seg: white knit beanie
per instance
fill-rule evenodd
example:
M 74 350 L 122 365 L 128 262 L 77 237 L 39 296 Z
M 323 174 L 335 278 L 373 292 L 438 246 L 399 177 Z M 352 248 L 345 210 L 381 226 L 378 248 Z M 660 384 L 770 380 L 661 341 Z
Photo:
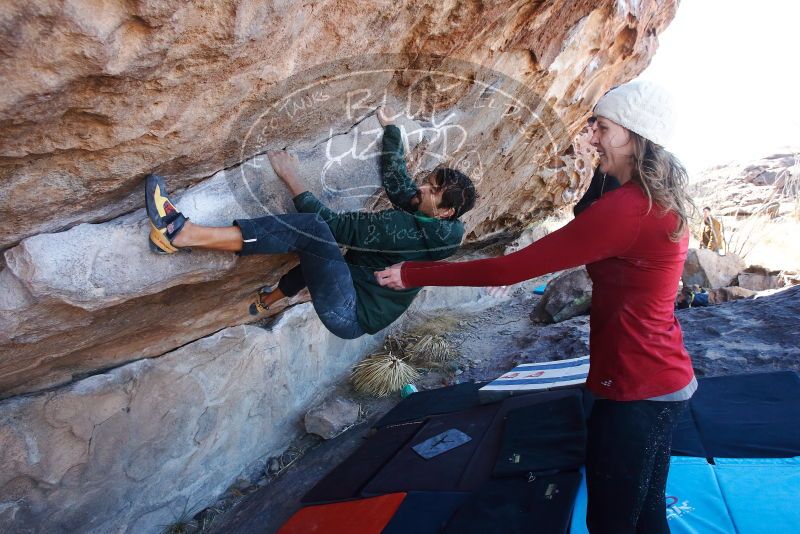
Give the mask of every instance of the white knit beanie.
M 673 131 L 675 121 L 672 100 L 668 92 L 658 85 L 649 81 L 635 80 L 612 89 L 602 96 L 595 106 L 594 114 L 608 119 L 626 128 L 663 147 L 668 147 Z

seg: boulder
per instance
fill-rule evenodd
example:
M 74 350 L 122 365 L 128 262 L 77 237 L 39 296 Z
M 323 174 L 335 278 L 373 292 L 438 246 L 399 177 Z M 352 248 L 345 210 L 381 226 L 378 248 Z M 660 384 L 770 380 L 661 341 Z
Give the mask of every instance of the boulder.
M 744 270 L 746 266 L 743 260 L 735 254 L 731 253 L 722 256 L 717 253 L 707 249 L 689 249 L 682 273 L 682 279 L 684 286 L 697 285 L 704 288 L 718 288 L 730 286 L 740 272 Z
M 306 413 L 304 419 L 305 428 L 308 433 L 317 435 L 325 439 L 330 439 L 336 436 L 351 426 L 357 421 L 360 409 L 358 404 L 344 398 L 337 398 L 325 402 L 313 408 Z
M 143 359 L 52 391 L 0 401 L 0 525 L 18 525 L 19 531 L 107 533 L 111 532 L 156 533 L 175 520 L 187 504 L 190 510 L 201 509 L 250 471 L 264 468 L 262 459 L 279 454 L 299 432 L 297 422 L 319 391 L 344 378 L 350 367 L 366 353 L 380 346 L 381 338 L 367 336 L 355 341 L 344 341 L 330 334 L 313 314 L 310 302 L 295 307 L 284 313 L 270 331 L 247 325 L 228 328 L 155 359 Z
M 676 315 L 683 329 L 685 346 L 692 359 L 694 369 L 698 377 L 760 372 L 790 369 L 800 373 L 800 343 L 797 317 L 800 317 L 800 286 L 778 291 L 773 294 L 753 299 L 742 299 L 716 306 L 678 311 Z
M 698 206 L 711 206 L 715 215 L 727 216 L 725 222 L 726 229 L 730 232 L 736 228 L 734 217 L 740 218 L 763 215 L 770 218 L 791 215 L 797 192 L 793 185 L 800 174 L 800 150 L 795 149 L 791 152 L 774 154 L 748 163 L 737 161 L 713 167 L 700 172 L 690 186 L 690 192 Z
M 504 214 L 528 213 L 508 205 L 552 199 L 520 190 L 538 167 L 527 156 L 553 142 L 565 147 L 595 100 L 611 87 L 634 77 L 649 64 L 660 34 L 674 16 L 678 2 L 643 1 L 612 7 L 587 1 L 526 4 L 521 10 L 511 1 L 454 4 L 425 0 L 407 0 L 391 5 L 345 2 L 322 5 L 260 2 L 253 0 L 220 0 L 212 5 L 185 3 L 175 6 L 162 2 L 67 2 L 43 0 L 8 4 L 3 9 L 3 27 L 15 29 L 0 44 L 4 89 L 0 95 L 0 145 L 5 164 L 0 168 L 0 207 L 5 219 L 0 229 L 0 249 L 33 235 L 61 230 L 80 223 L 110 220 L 143 205 L 137 185 L 148 171 L 169 175 L 180 190 L 267 149 L 322 142 L 333 133 L 348 130 L 389 91 L 395 94 L 416 92 L 414 107 L 442 110 L 442 119 L 458 104 L 477 113 L 491 109 L 511 115 L 524 109 L 500 102 L 504 94 L 516 96 L 529 90 L 555 102 L 570 128 L 536 137 L 525 133 L 516 117 L 512 128 L 502 133 L 495 122 L 475 122 L 467 127 L 491 153 L 501 156 L 490 164 L 495 184 L 514 184 L 493 193 L 504 198 Z M 486 96 L 480 103 L 456 84 L 429 80 L 427 72 L 456 57 L 520 80 L 512 92 L 498 76 L 485 77 Z M 322 78 L 342 83 L 341 100 L 316 82 Z M 372 80 L 343 75 L 366 69 L 373 71 Z M 268 129 L 257 123 L 272 110 L 275 122 Z M 439 98 L 429 98 L 430 87 L 442 87 Z M 481 79 L 484 75 L 474 70 L 462 75 Z M 561 196 L 565 188 L 558 185 L 552 193 Z M 536 130 L 548 130 L 551 117 Z
M 591 306 L 592 283 L 584 266 L 582 267 L 564 272 L 549 282 L 544 293 L 531 314 L 531 319 L 535 322 L 556 323 L 588 312 Z
M 258 287 L 273 283 L 294 264 L 295 257 L 239 258 L 205 251 L 155 258 L 146 249 L 141 179 L 150 171 L 165 175 L 179 205 L 197 222 L 229 225 L 231 218 L 292 209 L 288 195 L 265 162 L 264 151 L 286 147 L 299 155 L 307 185 L 335 209 L 369 209 L 387 205 L 378 196 L 379 130 L 373 110 L 386 100 L 415 120 L 404 124 L 411 171 L 418 176 L 443 163 L 469 172 L 483 200 L 464 218 L 469 240 L 522 228 L 581 195 L 591 176 L 591 160 L 570 146 L 592 105 L 607 89 L 635 77 L 651 61 L 660 34 L 675 14 L 677 1 L 625 3 L 613 9 L 587 1 L 524 5 L 480 1 L 467 5 L 418 0 L 405 0 L 392 6 L 335 4 L 312 6 L 221 0 L 209 6 L 186 3 L 174 9 L 163 2 L 41 2 L 12 4 L 2 13 L 5 26 L 17 30 L 0 44 L 4 90 L 0 94 L 0 207 L 0 249 L 5 249 L 0 276 L 0 398 L 40 391 L 140 358 L 155 357 L 227 327 L 250 321 L 246 307 Z M 326 43 L 323 55 L 314 43 Z
M 735 286 L 730 286 L 728 287 L 708 290 L 709 294 L 709 304 L 718 304 L 735 300 L 750 298 L 754 297 L 758 292 L 746 288 Z
M 287 308 L 267 329 L 247 324 L 224 329 L 157 358 L 143 358 L 47 391 L 0 400 L 0 532 L 6 533 L 4 526 L 13 524 L 21 532 L 105 534 L 109 532 L 157 534 L 186 510 L 199 510 L 211 504 L 233 484 L 276 466 L 264 463 L 266 458 L 280 456 L 291 441 L 303 434 L 299 422 L 321 392 L 344 380 L 355 363 L 384 344 L 384 336 L 365 336 L 356 340 L 342 340 L 329 333 L 315 315 L 311 302 Z M 410 310 L 395 326 L 401 328 L 468 303 L 477 310 L 497 303 L 478 288 L 430 288 L 424 288 Z
M 760 266 L 751 266 L 739 273 L 737 277 L 737 285 L 754 291 L 760 291 L 772 289 L 777 289 L 786 285 L 786 280 L 782 275 L 781 271 L 772 271 Z

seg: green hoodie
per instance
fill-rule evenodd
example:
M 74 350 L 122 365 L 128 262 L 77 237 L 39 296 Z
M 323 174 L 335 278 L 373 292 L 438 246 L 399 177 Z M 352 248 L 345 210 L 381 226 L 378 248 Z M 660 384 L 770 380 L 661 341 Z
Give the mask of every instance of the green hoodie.
M 384 132 L 381 166 L 384 187 L 390 199 L 395 205 L 405 208 L 373 212 L 352 212 L 336 213 L 324 205 L 310 192 L 304 192 L 293 199 L 298 213 L 318 213 L 328 225 L 338 243 L 348 248 L 346 255 L 357 296 L 357 314 L 360 326 L 369 334 L 374 334 L 392 323 L 408 308 L 421 288 L 416 288 L 398 291 L 380 286 L 375 279 L 374 272 L 403 261 L 425 261 L 440 260 L 452 255 L 458 248 L 464 233 L 463 224 L 457 220 L 442 220 L 411 212 L 411 199 L 417 194 L 417 187 L 408 175 L 403 152 L 400 130 L 390 124 Z

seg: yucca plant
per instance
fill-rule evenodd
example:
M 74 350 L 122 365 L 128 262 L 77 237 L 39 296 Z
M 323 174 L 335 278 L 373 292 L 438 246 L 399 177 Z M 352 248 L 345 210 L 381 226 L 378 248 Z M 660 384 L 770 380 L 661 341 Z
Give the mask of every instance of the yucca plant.
M 354 367 L 351 376 L 351 381 L 356 391 L 370 394 L 381 397 L 394 393 L 401 389 L 404 384 L 414 382 L 420 376 L 416 369 L 391 352 L 383 352 L 368 357 Z
M 406 353 L 412 361 L 419 363 L 424 363 L 436 365 L 443 365 L 455 359 L 458 354 L 444 336 L 438 335 L 423 335 L 412 341 L 406 349 Z

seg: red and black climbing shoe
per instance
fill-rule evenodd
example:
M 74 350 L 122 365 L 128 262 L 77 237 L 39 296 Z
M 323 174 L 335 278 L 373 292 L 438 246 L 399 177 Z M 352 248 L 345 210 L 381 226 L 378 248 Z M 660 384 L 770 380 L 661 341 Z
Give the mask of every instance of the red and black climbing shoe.
M 172 242 L 183 227 L 187 219 L 168 198 L 164 178 L 157 175 L 151 174 L 146 177 L 145 191 L 146 197 L 146 209 L 151 227 L 149 238 L 149 246 L 153 252 L 161 254 L 170 254 L 179 250 Z

